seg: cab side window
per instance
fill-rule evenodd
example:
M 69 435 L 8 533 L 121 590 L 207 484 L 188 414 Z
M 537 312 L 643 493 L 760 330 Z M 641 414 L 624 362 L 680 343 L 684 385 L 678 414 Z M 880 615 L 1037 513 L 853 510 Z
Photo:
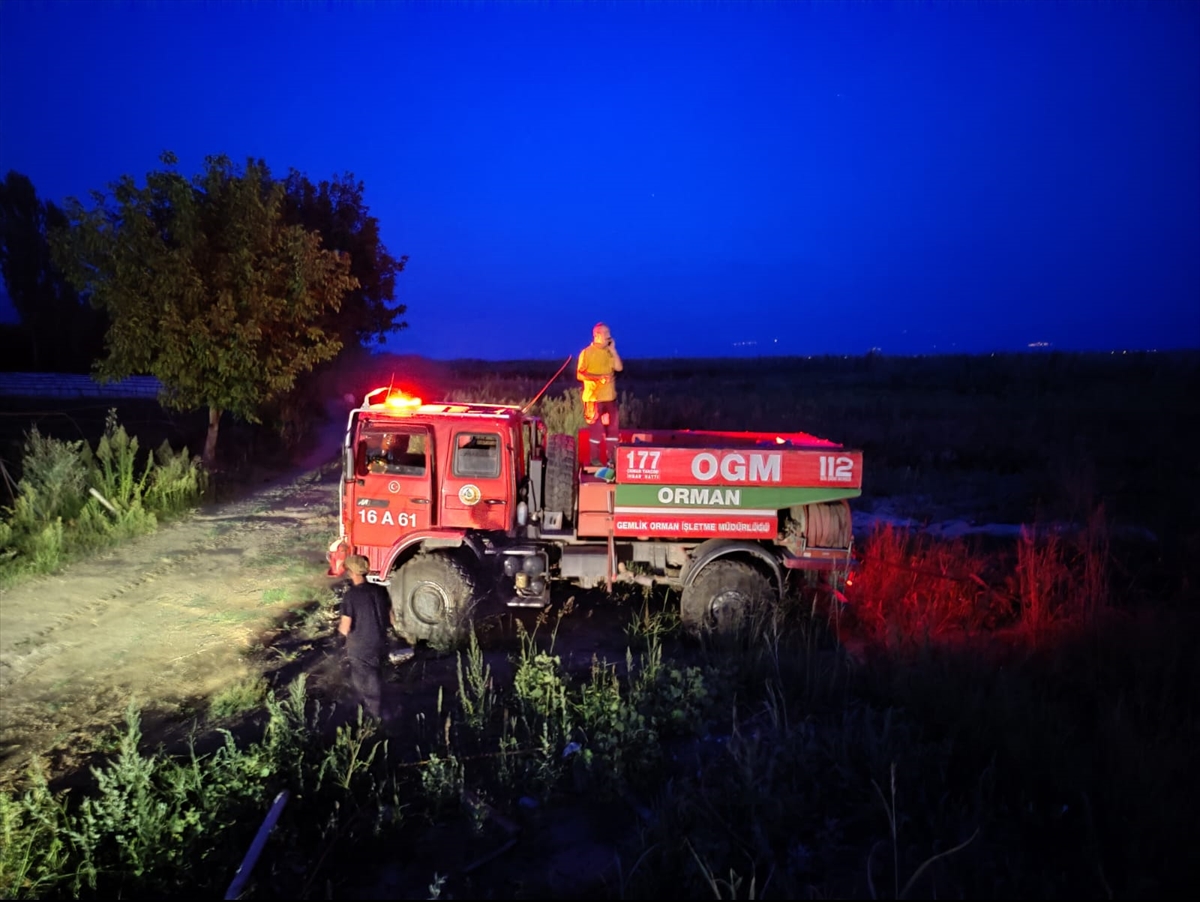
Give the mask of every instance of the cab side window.
M 499 476 L 501 471 L 501 444 L 499 435 L 490 433 L 459 433 L 455 438 L 455 447 L 453 465 L 454 476 L 473 478 L 494 478 Z

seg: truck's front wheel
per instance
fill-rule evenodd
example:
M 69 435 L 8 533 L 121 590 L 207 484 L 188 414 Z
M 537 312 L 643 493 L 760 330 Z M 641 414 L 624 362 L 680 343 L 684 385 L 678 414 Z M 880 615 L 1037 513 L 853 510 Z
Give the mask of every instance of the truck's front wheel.
M 709 563 L 683 591 L 681 601 L 681 619 L 685 628 L 692 633 L 711 632 L 728 633 L 739 630 L 772 596 L 771 584 L 764 575 L 749 564 L 742 561 L 722 559 Z
M 459 556 L 443 552 L 416 555 L 402 566 L 392 579 L 389 589 L 396 618 L 396 630 L 411 644 L 424 640 L 437 647 L 451 647 L 464 637 L 469 630 L 476 597 L 476 585 L 472 571 Z

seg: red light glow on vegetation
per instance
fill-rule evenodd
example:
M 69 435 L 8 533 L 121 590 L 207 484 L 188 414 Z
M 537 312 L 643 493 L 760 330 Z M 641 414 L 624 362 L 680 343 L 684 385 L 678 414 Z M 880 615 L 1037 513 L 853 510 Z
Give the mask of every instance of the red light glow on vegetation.
M 889 526 L 880 527 L 866 541 L 852 580 L 844 584 L 849 598 L 850 632 L 864 640 L 880 642 L 889 647 L 954 640 L 999 630 L 1037 645 L 1092 620 L 1108 607 L 1109 550 L 1104 512 L 1100 509 L 1074 534 L 1066 536 L 1025 528 L 1015 548 L 1007 552 L 985 551 L 963 540 L 943 541 Z

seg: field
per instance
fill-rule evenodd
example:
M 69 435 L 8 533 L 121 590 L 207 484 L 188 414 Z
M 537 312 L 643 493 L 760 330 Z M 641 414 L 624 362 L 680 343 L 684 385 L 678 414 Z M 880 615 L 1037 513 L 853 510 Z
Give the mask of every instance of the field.
M 0 807 L 0 891 L 9 896 L 223 894 L 275 793 L 291 795 L 246 892 L 261 897 L 994 897 L 1179 897 L 1190 890 L 1190 847 L 1200 816 L 1191 764 L 1200 733 L 1196 595 L 1200 577 L 1200 410 L 1200 354 L 631 361 L 621 382 L 623 424 L 648 427 L 809 431 L 864 450 L 864 496 L 855 503 L 858 565 L 844 603 L 798 592 L 787 607 L 724 642 L 696 642 L 681 635 L 669 593 L 636 589 L 614 597 L 558 589 L 547 612 L 499 612 L 476 623 L 476 637 L 461 650 L 422 649 L 394 670 L 386 694 L 398 716 L 384 726 L 356 721 L 332 628 L 337 598 L 320 575 L 321 534 L 336 515 L 336 415 L 298 460 L 251 471 L 247 448 L 271 445 L 249 431 L 231 447 L 222 501 L 100 557 L 0 590 L 4 666 L 3 771 L 11 790 Z M 394 379 L 427 398 L 528 401 L 558 364 L 374 359 L 330 381 L 331 400 Z M 542 402 L 546 419 L 568 426 L 576 414 L 565 375 Z M 30 756 L 42 762 L 45 781 L 22 776 Z

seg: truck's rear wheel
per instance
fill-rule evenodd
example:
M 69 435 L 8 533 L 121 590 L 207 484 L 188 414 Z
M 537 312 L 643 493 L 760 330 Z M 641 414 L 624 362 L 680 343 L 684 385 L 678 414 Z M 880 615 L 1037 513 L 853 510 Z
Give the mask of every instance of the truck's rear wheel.
M 439 647 L 451 647 L 464 637 L 469 629 L 476 599 L 476 586 L 473 572 L 460 557 L 444 552 L 417 555 L 402 566 L 393 578 L 389 589 L 396 618 L 396 630 L 413 645 L 422 640 Z
M 769 581 L 762 573 L 743 561 L 720 559 L 705 566 L 692 583 L 684 588 L 681 600 L 681 620 L 687 630 L 694 633 L 707 632 L 727 633 L 736 631 L 774 595 Z
M 547 441 L 547 459 L 545 479 L 545 511 L 561 511 L 566 519 L 570 520 L 574 508 L 575 488 L 577 479 L 576 460 L 576 436 L 565 434 L 550 434 Z

